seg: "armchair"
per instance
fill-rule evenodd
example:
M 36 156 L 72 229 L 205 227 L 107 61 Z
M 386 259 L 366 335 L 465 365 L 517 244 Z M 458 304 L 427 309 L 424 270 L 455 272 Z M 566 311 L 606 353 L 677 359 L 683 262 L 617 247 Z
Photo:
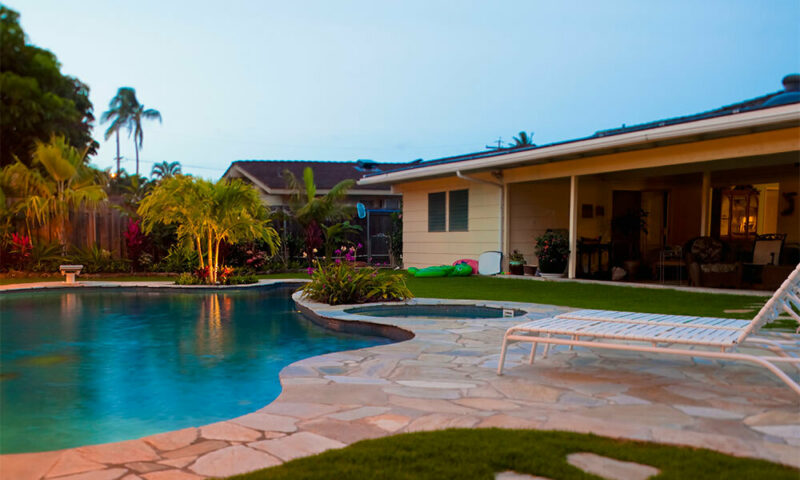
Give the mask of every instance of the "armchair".
M 701 236 L 688 241 L 684 250 L 687 255 L 686 261 L 688 268 L 690 285 L 708 287 L 721 287 L 740 288 L 742 283 L 742 264 L 733 260 L 729 246 L 720 240 L 705 236 Z

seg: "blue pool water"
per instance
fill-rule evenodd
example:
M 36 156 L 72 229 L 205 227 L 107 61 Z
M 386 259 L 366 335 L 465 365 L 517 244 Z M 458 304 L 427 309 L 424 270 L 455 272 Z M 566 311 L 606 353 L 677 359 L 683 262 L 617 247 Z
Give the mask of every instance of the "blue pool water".
M 211 292 L 132 289 L 98 289 L 0 294 L 0 453 L 41 451 L 122 440 L 228 419 L 257 410 L 276 398 L 281 391 L 278 372 L 289 363 L 316 355 L 389 343 L 388 339 L 341 334 L 318 327 L 297 313 L 290 296 L 294 287 L 277 289 L 261 288 Z

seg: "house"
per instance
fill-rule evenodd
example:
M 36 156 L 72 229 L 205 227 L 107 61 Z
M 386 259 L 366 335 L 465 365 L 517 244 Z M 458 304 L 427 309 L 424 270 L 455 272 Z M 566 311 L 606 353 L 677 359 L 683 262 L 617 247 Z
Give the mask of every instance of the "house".
M 404 266 L 421 267 L 452 262 L 461 258 L 476 258 L 482 251 L 522 252 L 530 264 L 535 264 L 534 239 L 549 229 L 565 231 L 570 243 L 568 274 L 572 279 L 588 268 L 582 245 L 606 245 L 607 262 L 619 263 L 636 252 L 651 260 L 672 246 L 683 246 L 694 237 L 709 236 L 721 240 L 738 252 L 751 252 L 755 234 L 782 233 L 788 246 L 800 242 L 800 208 L 797 195 L 800 189 L 800 74 L 784 77 L 784 90 L 702 113 L 597 132 L 590 136 L 551 144 L 481 152 L 409 164 L 390 171 L 367 173 L 358 185 L 370 189 L 385 184 L 403 195 Z M 618 219 L 645 211 L 646 228 L 622 229 Z
M 287 187 L 284 175 L 285 170 L 292 172 L 298 180 L 302 181 L 304 168 L 309 167 L 313 170 L 317 195 L 324 195 L 340 181 L 348 179 L 357 180 L 366 174 L 388 171 L 404 167 L 407 163 L 379 163 L 369 160 L 360 160 L 352 162 L 318 161 L 257 160 L 233 161 L 221 178 L 239 178 L 256 186 L 263 201 L 274 211 L 288 209 L 289 201 L 293 191 Z M 362 229 L 358 240 L 364 247 L 359 253 L 359 259 L 380 264 L 393 262 L 389 246 L 389 236 L 393 228 L 391 215 L 401 208 L 401 194 L 392 191 L 389 185 L 364 186 L 356 184 L 350 190 L 344 202 L 354 206 L 360 204 L 364 206 L 357 218 L 349 221 Z M 287 259 L 300 254 L 289 250 L 286 235 L 298 235 L 296 228 L 284 216 L 284 221 L 276 225 L 284 246 L 283 256 Z
M 286 170 L 291 171 L 297 179 L 302 179 L 303 171 L 306 167 L 312 168 L 318 195 L 324 195 L 339 182 L 348 179 L 357 180 L 366 174 L 383 172 L 404 167 L 406 163 L 379 163 L 369 160 L 360 160 L 352 162 L 285 160 L 240 160 L 232 163 L 221 178 L 239 178 L 256 186 L 263 200 L 274 210 L 287 206 L 292 192 L 286 185 L 284 174 Z M 392 191 L 390 185 L 378 185 L 372 186 L 356 185 L 349 191 L 348 200 L 351 204 L 362 203 L 368 209 L 399 209 L 401 195 Z

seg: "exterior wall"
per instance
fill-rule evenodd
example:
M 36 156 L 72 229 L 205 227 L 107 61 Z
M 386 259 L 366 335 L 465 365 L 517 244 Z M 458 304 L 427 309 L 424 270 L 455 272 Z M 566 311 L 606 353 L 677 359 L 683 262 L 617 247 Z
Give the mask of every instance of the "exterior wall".
M 492 250 L 501 250 L 500 235 L 500 222 L 501 188 L 497 186 L 474 182 L 454 177 L 438 179 L 405 184 L 397 186 L 396 191 L 403 194 L 403 222 L 404 226 L 403 239 L 403 258 L 405 267 L 424 267 L 443 264 L 450 264 L 456 260 L 463 258 L 477 259 L 481 252 Z M 428 232 L 428 193 L 456 190 L 469 189 L 468 232 Z M 482 175 L 484 179 L 491 180 L 490 175 Z
M 395 192 L 404 194 L 404 258 L 406 267 L 419 267 L 448 263 L 460 258 L 476 258 L 482 251 L 503 249 L 506 256 L 515 249 L 523 253 L 530 265 L 538 263 L 534 254 L 534 238 L 548 229 L 567 229 L 569 225 L 569 175 L 578 175 L 578 237 L 600 237 L 607 243 L 611 236 L 613 190 L 668 191 L 669 197 L 666 242 L 670 245 L 680 245 L 701 233 L 702 171 L 711 170 L 712 187 L 746 183 L 780 183 L 778 212 L 788 208 L 784 193 L 800 193 L 800 174 L 796 163 L 788 163 L 787 158 L 797 161 L 800 144 L 800 128 L 785 129 L 641 150 L 505 169 L 502 173 L 506 186 L 506 219 L 501 212 L 499 188 L 452 177 L 395 184 Z M 427 232 L 427 193 L 470 188 L 469 232 Z M 796 196 L 794 212 L 778 215 L 777 231 L 788 234 L 787 242 L 800 242 L 800 196 Z M 604 207 L 604 216 L 581 219 L 582 204 Z M 501 248 L 499 225 L 505 221 L 505 248 Z M 656 235 L 649 235 L 648 244 L 661 244 Z M 472 176 L 494 181 L 488 172 Z
M 568 178 L 535 182 L 531 182 L 508 185 L 509 193 L 508 213 L 509 217 L 509 251 L 518 250 L 524 255 L 528 265 L 539 265 L 535 253 L 535 238 L 542 234 L 548 229 L 569 229 L 569 202 L 570 184 Z

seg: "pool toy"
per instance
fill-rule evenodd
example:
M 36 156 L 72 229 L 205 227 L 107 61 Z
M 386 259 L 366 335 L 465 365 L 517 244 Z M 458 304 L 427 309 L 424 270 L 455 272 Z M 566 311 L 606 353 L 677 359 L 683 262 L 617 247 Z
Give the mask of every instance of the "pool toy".
M 462 277 L 470 276 L 473 272 L 473 268 L 469 264 L 465 263 L 461 263 L 456 265 L 455 265 L 454 269 L 450 276 L 464 276 Z
M 478 263 L 476 260 L 472 259 L 461 259 L 454 262 L 453 261 L 453 265 L 456 266 L 459 264 L 467 264 L 471 267 L 472 271 L 472 273 L 477 273 L 478 271 Z

